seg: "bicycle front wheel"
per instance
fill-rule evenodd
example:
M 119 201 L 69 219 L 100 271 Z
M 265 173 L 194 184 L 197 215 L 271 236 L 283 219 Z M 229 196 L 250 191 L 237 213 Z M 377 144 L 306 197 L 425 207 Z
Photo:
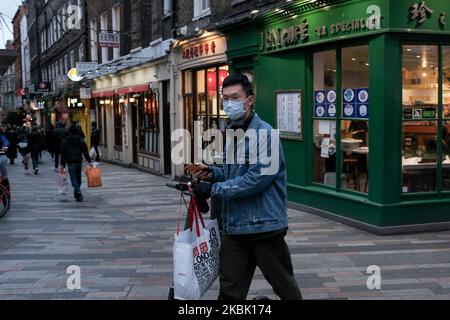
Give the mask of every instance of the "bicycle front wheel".
M 11 202 L 9 191 L 2 185 L 0 185 L 0 218 L 4 216 L 8 211 L 10 207 L 10 200 Z

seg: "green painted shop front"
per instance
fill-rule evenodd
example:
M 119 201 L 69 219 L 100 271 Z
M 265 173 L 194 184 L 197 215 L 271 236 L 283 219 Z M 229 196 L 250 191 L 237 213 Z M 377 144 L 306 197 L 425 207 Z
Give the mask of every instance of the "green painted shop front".
M 254 12 L 253 17 L 240 22 L 222 26 L 221 30 L 227 37 L 230 70 L 251 73 L 254 80 L 256 96 L 256 111 L 264 119 L 282 131 L 282 141 L 287 163 L 289 201 L 313 212 L 381 234 L 450 228 L 450 158 L 447 144 L 437 142 L 447 140 L 446 131 L 450 126 L 450 20 L 446 22 L 446 15 L 450 15 L 450 0 L 434 0 L 420 1 L 410 0 L 324 0 L 320 1 L 293 1 L 268 12 Z M 289 112 L 297 119 L 297 104 L 293 102 L 287 110 L 281 102 L 289 97 L 289 92 L 301 96 L 299 123 L 288 119 Z

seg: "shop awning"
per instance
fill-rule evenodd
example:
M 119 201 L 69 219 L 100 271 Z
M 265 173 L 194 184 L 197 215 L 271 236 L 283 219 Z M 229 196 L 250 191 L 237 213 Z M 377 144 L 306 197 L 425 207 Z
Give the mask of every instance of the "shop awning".
M 115 95 L 115 90 L 106 90 L 102 91 L 93 91 L 92 94 L 92 98 L 107 97 L 111 97 Z
M 143 84 L 139 85 L 131 86 L 127 87 L 123 87 L 116 90 L 116 93 L 120 95 L 124 94 L 137 93 L 147 92 L 149 88 L 149 84 Z

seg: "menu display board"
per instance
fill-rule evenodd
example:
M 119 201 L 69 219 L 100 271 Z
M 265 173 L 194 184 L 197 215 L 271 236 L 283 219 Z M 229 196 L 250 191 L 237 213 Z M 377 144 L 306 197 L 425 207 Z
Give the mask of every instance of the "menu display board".
M 302 139 L 302 90 L 297 90 L 295 91 L 279 91 L 276 93 L 277 109 L 277 127 L 280 131 L 280 136 L 283 138 L 289 138 L 298 140 Z

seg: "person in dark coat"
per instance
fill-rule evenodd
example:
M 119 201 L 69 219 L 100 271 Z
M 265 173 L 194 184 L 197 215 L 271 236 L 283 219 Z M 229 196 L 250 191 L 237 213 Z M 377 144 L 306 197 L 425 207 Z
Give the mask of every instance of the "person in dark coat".
M 11 165 L 14 165 L 14 162 L 17 157 L 17 153 L 18 137 L 16 133 L 11 126 L 8 126 L 5 135 L 9 142 L 9 146 L 6 155 L 9 160 Z
M 61 170 L 63 170 L 67 164 L 72 185 L 74 189 L 74 196 L 77 202 L 83 201 L 83 197 L 81 191 L 81 182 L 82 164 L 83 156 L 89 163 L 91 166 L 91 159 L 89 155 L 87 146 L 83 138 L 79 135 L 79 131 L 76 126 L 72 126 L 69 130 L 69 134 L 61 146 Z
M 45 142 L 44 138 L 42 134 L 38 128 L 34 126 L 31 131 L 27 136 L 28 147 L 31 154 L 34 172 L 36 174 L 38 174 L 39 168 L 39 155 L 41 151 L 45 149 Z
M 65 127 L 64 123 L 60 122 L 58 122 L 55 129 L 52 131 L 52 135 L 54 143 L 54 156 L 55 164 L 54 171 L 58 170 L 59 164 L 60 162 L 61 146 L 68 133 L 67 129 Z
M 30 132 L 30 128 L 25 125 L 22 127 L 17 129 L 16 131 L 19 143 L 18 144 L 18 150 L 20 154 L 21 154 L 23 159 L 22 162 L 24 166 L 25 173 L 29 175 L 29 151 L 27 139 L 27 136 Z
M 100 132 L 97 128 L 97 125 L 95 121 L 93 123 L 92 121 L 91 138 L 91 143 L 96 152 L 96 157 L 95 161 L 98 162 L 99 162 L 99 151 L 98 147 L 100 143 Z
M 70 127 L 69 130 L 73 127 L 77 129 L 78 131 L 78 135 L 83 139 L 85 139 L 85 135 L 80 125 L 76 122 L 72 122 Z

